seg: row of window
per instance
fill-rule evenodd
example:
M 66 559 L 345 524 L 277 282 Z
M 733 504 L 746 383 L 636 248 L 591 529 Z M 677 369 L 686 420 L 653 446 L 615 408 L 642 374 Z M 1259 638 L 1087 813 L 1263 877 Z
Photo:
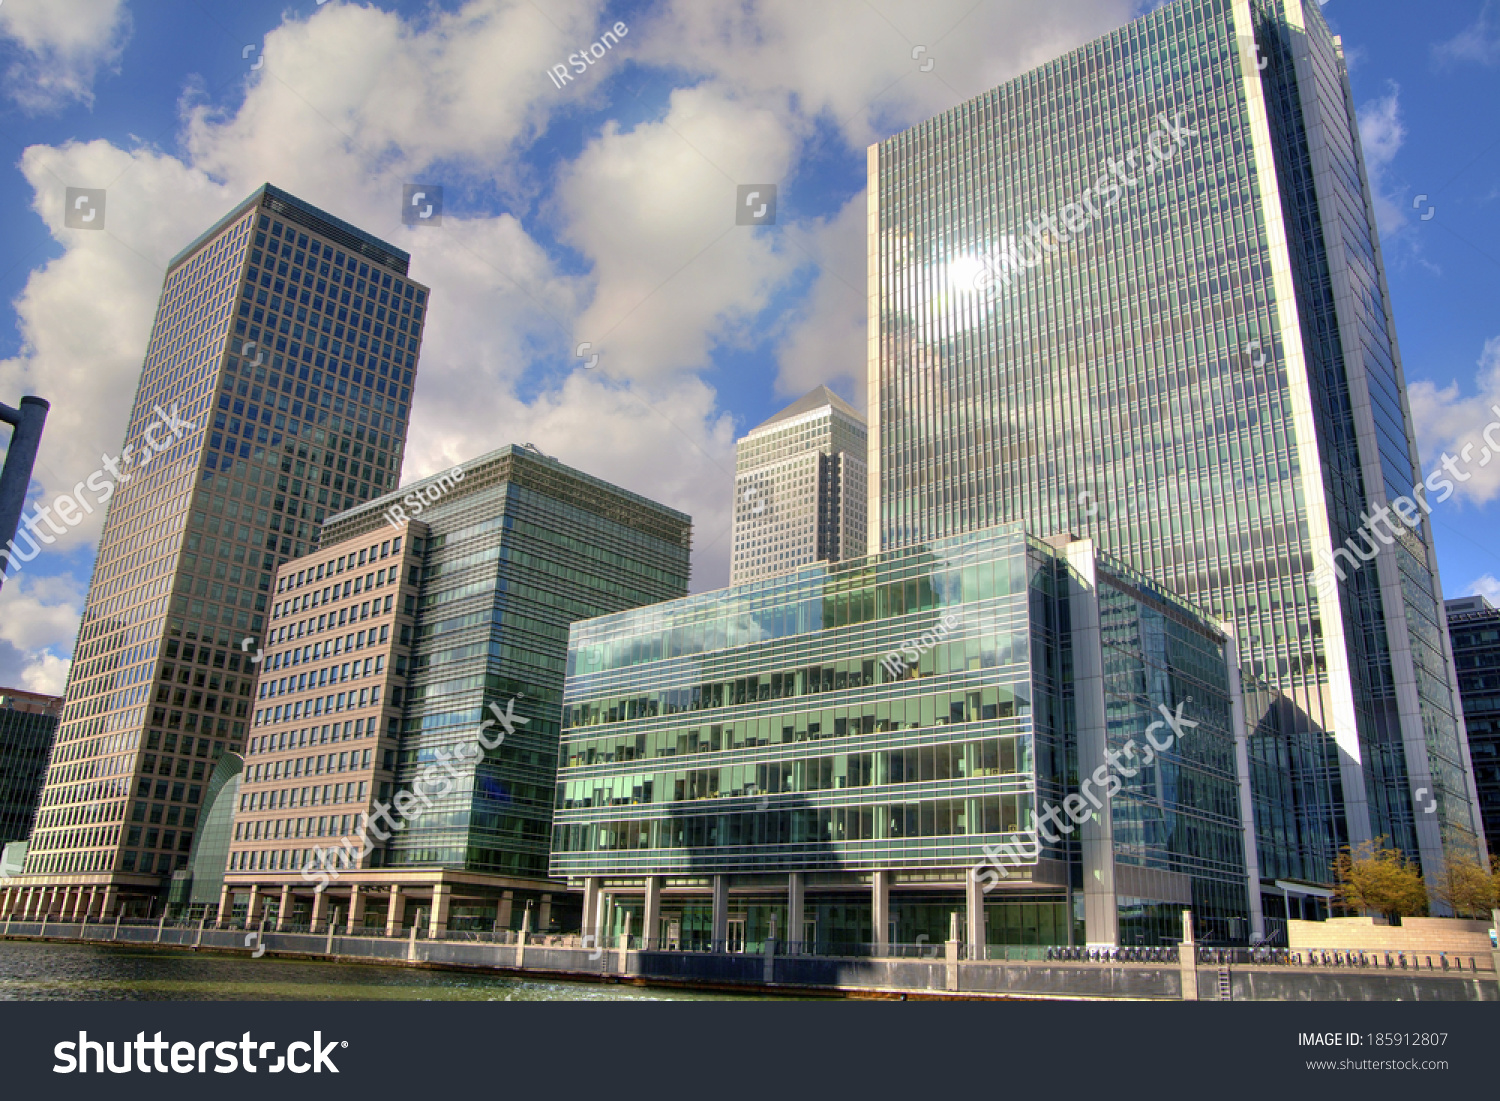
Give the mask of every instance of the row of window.
M 915 747 L 666 772 L 614 774 L 565 780 L 558 785 L 558 807 L 564 809 L 825 791 L 900 784 L 1029 774 L 1033 766 L 1030 736 L 1020 735 Z
M 320 581 L 325 577 L 344 572 L 346 568 L 351 570 L 390 556 L 400 554 L 403 540 L 400 536 L 392 540 L 385 540 L 377 546 L 371 545 L 368 549 L 362 548 L 357 553 L 351 552 L 340 556 L 331 563 L 323 563 L 285 575 L 278 583 L 276 592 L 284 592 Z M 370 587 L 368 576 L 365 581 L 365 588 Z
M 584 853 L 616 850 L 705 850 L 735 847 L 832 844 L 860 841 L 1007 834 L 1019 831 L 1033 800 L 1028 793 L 867 806 L 780 809 L 635 820 L 559 824 L 554 831 L 554 848 L 557 853 Z
M 328 805 L 337 802 L 353 802 L 365 800 L 368 792 L 368 781 L 271 789 L 247 793 L 241 796 L 239 811 L 246 812 L 273 809 Z M 356 767 L 352 754 L 348 763 L 349 768 L 369 768 L 372 752 L 367 748 L 361 756 L 361 763 Z

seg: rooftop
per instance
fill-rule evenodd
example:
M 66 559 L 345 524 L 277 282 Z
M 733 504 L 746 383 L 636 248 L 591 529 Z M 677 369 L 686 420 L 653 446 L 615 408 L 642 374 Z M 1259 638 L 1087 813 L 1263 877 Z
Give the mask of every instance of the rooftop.
M 782 422 L 791 420 L 830 405 L 834 410 L 863 424 L 865 419 L 849 404 L 825 386 L 821 385 L 751 430 L 752 434 Z

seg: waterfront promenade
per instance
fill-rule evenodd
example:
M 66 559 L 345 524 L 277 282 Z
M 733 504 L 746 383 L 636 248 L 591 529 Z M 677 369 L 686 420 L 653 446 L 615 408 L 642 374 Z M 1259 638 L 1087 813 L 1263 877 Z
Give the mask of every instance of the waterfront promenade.
M 268 956 L 470 971 L 545 979 L 802 996 L 925 998 L 1185 1001 L 1500 1001 L 1494 956 L 1412 958 L 1340 952 L 1226 949 L 1197 946 L 1119 953 L 1127 958 L 1057 958 L 1088 955 L 1087 951 L 1031 947 L 990 950 L 1009 958 L 964 959 L 961 944 L 906 946 L 904 956 L 808 955 L 769 943 L 763 952 L 670 951 L 644 947 L 633 937 L 600 949 L 571 936 L 451 932 L 434 940 L 414 931 L 398 937 L 216 928 L 206 922 L 120 921 L 105 922 L 7 922 L 0 926 L 0 938 L 155 947 L 260 958 Z

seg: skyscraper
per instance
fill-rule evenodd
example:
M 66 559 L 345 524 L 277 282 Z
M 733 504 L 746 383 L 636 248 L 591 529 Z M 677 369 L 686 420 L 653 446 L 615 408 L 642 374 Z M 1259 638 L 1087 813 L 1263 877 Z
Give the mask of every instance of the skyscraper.
M 1484 597 L 1476 595 L 1444 601 L 1444 610 L 1457 673 L 1470 749 L 1481 822 L 1491 851 L 1500 839 L 1500 611 Z
M 1433 870 L 1448 843 L 1475 840 L 1472 776 L 1443 624 L 1425 488 L 1413 439 L 1397 341 L 1342 49 L 1315 5 L 1304 0 L 1180 0 L 869 149 L 871 511 L 877 548 L 904 547 L 1014 519 L 1039 532 L 1075 531 L 1235 628 L 1249 691 L 1266 691 L 1250 720 L 1255 821 L 1262 879 L 1327 883 L 1340 845 L 1384 835 Z M 1422 789 L 1437 800 L 1432 814 L 1413 800 Z
M 0 689 L 0 848 L 10 842 L 26 840 L 30 834 L 63 702 L 62 698 L 12 689 Z
M 393 488 L 401 461 L 428 290 L 407 278 L 408 254 L 267 183 L 170 261 L 120 461 L 105 455 L 99 479 L 108 509 L 66 692 L 66 704 L 22 883 L 47 912 L 112 912 L 120 900 L 134 912 L 149 908 L 166 874 L 186 864 L 208 779 L 220 754 L 240 749 L 246 736 L 254 669 L 250 651 L 263 626 L 276 565 L 313 547 L 323 517 Z
M 790 572 L 815 561 L 836 562 L 864 555 L 867 536 L 867 429 L 857 411 L 822 385 L 749 432 L 737 445 L 736 478 L 731 585 Z

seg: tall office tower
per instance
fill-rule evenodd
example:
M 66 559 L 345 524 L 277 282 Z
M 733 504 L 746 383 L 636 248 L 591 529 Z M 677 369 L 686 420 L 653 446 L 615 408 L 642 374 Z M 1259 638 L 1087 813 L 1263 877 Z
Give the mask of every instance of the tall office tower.
M 408 255 L 267 183 L 174 257 L 168 267 L 121 458 L 108 457 L 88 486 L 109 507 L 68 682 L 64 713 L 23 880 L 47 912 L 111 912 L 122 899 L 133 912 L 149 908 L 166 875 L 187 861 L 207 779 L 219 755 L 243 746 L 254 670 L 242 646 L 261 634 L 276 565 L 313 548 L 323 517 L 393 488 L 401 462 L 427 291 L 407 278 Z
M 1259 863 L 1266 882 L 1328 884 L 1339 846 L 1383 835 L 1434 870 L 1448 842 L 1476 839 L 1473 786 L 1439 603 L 1437 569 L 1391 309 L 1342 48 L 1308 0 L 1180 0 L 869 149 L 871 508 L 880 549 L 907 546 L 1017 518 L 1039 533 L 1075 531 L 1234 627 L 1250 684 L 1264 682 L 1274 702 L 1250 718 Z M 1423 788 L 1437 799 L 1431 814 L 1413 800 Z
M 731 585 L 790 572 L 814 561 L 839 561 L 863 556 L 867 538 L 867 428 L 856 410 L 822 385 L 755 428 L 738 442 Z
M 1459 684 L 1483 831 L 1491 850 L 1500 839 L 1500 611 L 1482 595 L 1446 600 L 1444 610 Z
M 268 897 L 276 901 L 277 925 L 317 926 L 335 919 L 352 930 L 375 924 L 394 931 L 411 925 L 422 910 L 433 927 L 519 927 L 530 907 L 532 930 L 576 922 L 576 900 L 547 875 L 568 630 L 574 620 L 683 596 L 689 579 L 691 518 L 521 447 L 509 446 L 328 519 L 318 553 L 285 565 L 279 574 L 247 756 L 221 912 L 258 920 Z M 318 854 L 350 849 L 359 855 L 329 861 Z
M 62 698 L 0 687 L 0 848 L 8 843 L 27 839 L 30 834 L 63 702 Z

